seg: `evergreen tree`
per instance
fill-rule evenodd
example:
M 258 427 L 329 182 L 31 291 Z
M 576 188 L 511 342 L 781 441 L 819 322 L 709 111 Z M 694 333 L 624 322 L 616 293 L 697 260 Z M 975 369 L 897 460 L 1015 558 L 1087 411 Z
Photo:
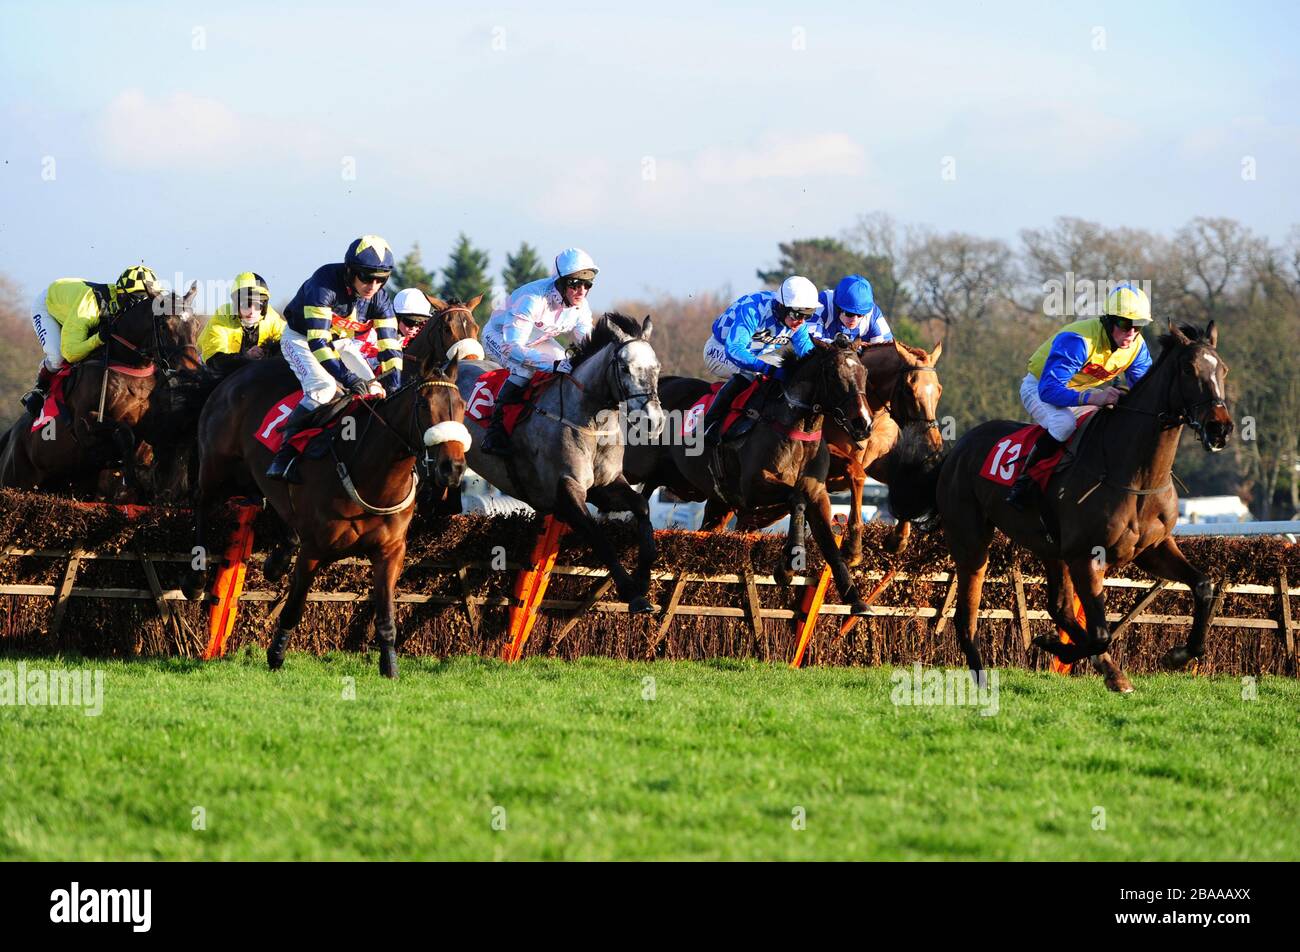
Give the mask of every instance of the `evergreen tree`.
M 492 283 L 489 274 L 489 255 L 485 250 L 475 248 L 465 234 L 461 232 L 456 246 L 451 253 L 447 264 L 443 269 L 443 280 L 438 292 L 444 299 L 452 298 L 467 301 L 481 294 L 484 298 L 474 312 L 475 319 L 482 324 L 491 314 Z
M 550 271 L 539 257 L 537 250 L 526 242 L 522 242 L 518 250 L 512 255 L 507 253 L 505 266 L 502 275 L 505 290 L 508 295 L 522 285 L 547 277 Z
M 390 284 L 400 290 L 414 287 L 431 294 L 434 289 L 435 275 L 423 267 L 421 251 L 417 241 L 413 246 L 411 251 L 397 263 Z

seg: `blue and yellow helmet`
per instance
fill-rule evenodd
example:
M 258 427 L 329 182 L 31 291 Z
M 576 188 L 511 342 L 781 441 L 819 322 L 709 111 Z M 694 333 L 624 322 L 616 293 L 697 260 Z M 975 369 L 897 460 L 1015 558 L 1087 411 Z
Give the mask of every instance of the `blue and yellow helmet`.
M 1105 302 L 1104 315 L 1108 317 L 1128 319 L 1135 325 L 1144 325 L 1152 322 L 1150 304 L 1147 294 L 1135 285 L 1126 282 L 1117 286 L 1109 292 Z
M 359 273 L 378 273 L 391 272 L 394 267 L 394 257 L 390 247 L 384 239 L 375 235 L 362 235 L 350 244 L 345 255 L 344 262 L 351 269 Z

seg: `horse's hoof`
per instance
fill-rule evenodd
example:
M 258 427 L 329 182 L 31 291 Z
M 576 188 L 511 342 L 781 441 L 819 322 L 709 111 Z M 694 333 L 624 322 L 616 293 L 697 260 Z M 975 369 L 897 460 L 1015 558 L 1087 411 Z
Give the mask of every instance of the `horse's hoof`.
M 653 613 L 658 610 L 658 606 L 653 603 L 645 596 L 637 596 L 628 602 L 628 610 L 629 614 L 642 614 Z
M 273 649 L 268 649 L 267 654 L 267 661 L 269 669 L 273 671 L 281 669 L 284 663 L 285 657 L 284 652 L 278 652 Z
M 1105 679 L 1106 686 L 1110 691 L 1122 694 L 1129 694 L 1134 693 L 1134 687 L 1126 676 L 1122 672 L 1115 676 L 1107 676 Z
M 1185 646 L 1179 645 L 1170 649 L 1162 658 L 1161 662 L 1162 666 L 1168 670 L 1181 670 L 1193 659 L 1192 655 L 1188 651 Z
M 864 616 L 869 614 L 869 605 L 861 599 L 857 599 L 852 602 L 850 609 L 850 614 L 856 616 Z
M 396 651 L 390 648 L 380 650 L 379 667 L 381 675 L 386 678 L 394 680 L 398 679 L 398 667 Z

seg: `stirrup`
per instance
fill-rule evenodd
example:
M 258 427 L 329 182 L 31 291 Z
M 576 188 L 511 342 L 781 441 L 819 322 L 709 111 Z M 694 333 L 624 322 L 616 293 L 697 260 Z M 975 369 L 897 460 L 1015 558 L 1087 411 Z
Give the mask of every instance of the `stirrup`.
M 503 427 L 495 430 L 490 428 L 484 436 L 481 446 L 483 452 L 493 456 L 507 457 L 513 452 L 513 448 L 510 435 L 505 432 Z
M 297 471 L 296 465 L 300 454 L 295 451 L 288 455 L 282 447 L 273 458 L 265 474 L 266 478 L 296 484 L 301 484 L 302 480 L 300 475 Z M 283 458 L 287 455 L 287 459 Z
M 43 407 L 48 395 L 43 391 L 38 388 L 33 388 L 20 398 L 20 403 L 29 413 L 35 417 L 40 417 Z

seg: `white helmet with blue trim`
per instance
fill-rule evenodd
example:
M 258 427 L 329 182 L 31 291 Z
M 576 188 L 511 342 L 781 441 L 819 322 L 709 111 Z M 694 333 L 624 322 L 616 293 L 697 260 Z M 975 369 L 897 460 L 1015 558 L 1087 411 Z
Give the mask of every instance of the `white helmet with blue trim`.
M 578 248 L 569 248 L 561 252 L 555 259 L 556 274 L 558 278 L 574 277 L 590 281 L 594 279 L 599 270 L 590 255 Z

